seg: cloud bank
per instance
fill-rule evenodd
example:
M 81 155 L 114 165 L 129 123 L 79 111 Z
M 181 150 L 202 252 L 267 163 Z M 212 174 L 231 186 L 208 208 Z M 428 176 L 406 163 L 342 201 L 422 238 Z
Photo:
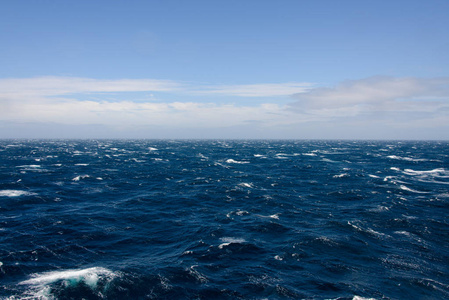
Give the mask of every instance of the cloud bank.
M 332 88 L 315 88 L 306 93 L 293 95 L 298 101 L 292 104 L 291 107 L 305 110 L 351 108 L 356 106 L 374 110 L 403 110 L 418 105 L 420 108 L 431 107 L 435 108 L 436 103 L 446 104 L 449 96 L 449 78 L 434 78 L 432 79 L 410 78 L 373 77 L 367 79 L 348 81 L 342 83 Z
M 83 127 L 86 132 L 99 126 L 106 129 L 98 133 L 100 138 L 108 129 L 111 137 L 116 132 L 126 133 L 138 128 L 143 132 L 140 137 L 152 137 L 152 129 L 157 128 L 167 133 L 167 139 L 174 132 L 190 129 L 196 134 L 182 136 L 186 138 L 202 136 L 200 132 L 208 132 L 208 138 L 236 137 L 273 138 L 399 138 L 449 138 L 449 78 L 404 78 L 376 77 L 344 82 L 332 87 L 319 87 L 306 83 L 287 83 L 240 85 L 196 85 L 189 83 L 166 80 L 142 79 L 127 79 L 111 80 L 65 77 L 39 77 L 19 79 L 0 79 L 0 137 L 15 137 L 15 130 L 20 127 L 25 134 L 28 127 L 38 124 L 52 124 L 56 126 Z M 167 96 L 157 101 L 136 101 L 132 99 L 113 101 L 102 100 L 102 95 L 122 92 L 154 92 Z M 247 104 L 239 104 L 241 97 L 257 97 L 265 100 Z M 91 93 L 99 93 L 97 100 L 87 100 L 82 96 Z M 225 103 L 213 101 L 216 96 L 227 96 L 230 100 Z M 209 101 L 195 101 L 195 96 L 208 97 Z M 280 98 L 292 100 L 289 104 L 280 104 Z M 225 128 L 232 128 L 228 136 L 223 134 Z M 41 137 L 30 129 L 33 137 Z M 415 136 L 407 132 L 421 132 Z

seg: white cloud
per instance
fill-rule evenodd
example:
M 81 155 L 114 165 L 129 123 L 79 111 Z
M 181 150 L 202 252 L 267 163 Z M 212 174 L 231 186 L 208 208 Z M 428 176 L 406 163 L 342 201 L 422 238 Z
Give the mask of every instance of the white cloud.
M 449 97 L 449 78 L 436 78 L 432 79 L 410 78 L 375 77 L 366 79 L 349 81 L 340 84 L 333 88 L 316 88 L 302 94 L 292 95 L 297 101 L 290 106 L 299 110 L 313 110 L 351 108 L 358 107 L 359 111 L 370 110 L 390 111 L 391 110 L 425 110 L 438 108 L 443 103 L 447 104 Z
M 293 111 L 310 116 L 310 120 L 316 120 L 323 126 L 321 130 L 330 124 L 338 131 L 339 127 L 341 132 L 355 132 L 357 128 L 368 134 L 382 138 L 398 131 L 409 130 L 412 137 L 415 130 L 447 131 L 449 123 L 449 78 L 406 78 L 374 77 L 371 78 L 344 82 L 332 88 L 316 88 L 301 94 L 296 94 L 291 97 L 298 100 L 288 105 L 288 110 Z M 425 138 L 436 135 L 427 131 Z M 439 136 L 449 136 L 445 133 L 441 132 Z
M 175 132 L 190 129 L 194 132 L 207 131 L 212 138 L 214 133 L 226 128 L 233 128 L 233 134 L 241 134 L 243 128 L 259 131 L 259 138 L 269 133 L 271 137 L 287 138 L 302 137 L 312 138 L 329 137 L 339 138 L 338 134 L 343 132 L 342 137 L 370 133 L 372 137 L 381 138 L 394 128 L 401 129 L 418 128 L 426 134 L 431 130 L 446 128 L 449 123 L 449 78 L 424 79 L 416 78 L 391 78 L 379 77 L 345 82 L 333 88 L 316 88 L 304 83 L 265 84 L 214 86 L 195 86 L 174 81 L 141 79 L 104 80 L 84 78 L 54 77 L 39 77 L 22 79 L 0 79 L 0 120 L 2 124 L 57 124 L 70 127 L 101 125 L 109 128 L 113 132 L 117 130 L 123 132 L 140 128 L 145 132 L 150 128 L 164 128 Z M 134 91 L 149 92 L 170 93 L 171 101 L 157 102 L 150 98 L 146 101 L 118 100 L 113 102 L 103 100 L 108 96 L 99 94 L 96 101 L 86 99 L 82 94 L 93 93 L 134 92 Z M 263 103 L 257 102 L 250 105 L 236 104 L 235 97 L 265 97 L 272 96 Z M 292 95 L 296 102 L 286 105 L 276 104 L 277 96 Z M 214 95 L 229 95 L 229 103 L 214 103 Z M 207 102 L 196 102 L 192 94 L 208 95 L 211 99 Z M 183 95 L 188 97 L 189 101 L 183 101 Z
M 225 104 L 219 105 L 211 103 L 180 102 L 160 103 L 138 103 L 129 101 L 113 102 L 80 101 L 68 99 L 60 99 L 56 102 L 31 103 L 23 104 L 3 113 L 3 120 L 14 122 L 50 122 L 58 124 L 75 125 L 102 124 L 122 130 L 136 126 L 164 126 L 170 128 L 199 128 L 204 127 L 216 128 L 242 125 L 249 121 L 255 121 L 264 123 L 268 126 L 288 121 L 291 114 L 285 111 L 284 107 L 273 104 L 264 104 L 257 106 L 237 106 L 233 104 Z
M 271 84 L 235 85 L 215 87 L 186 84 L 168 80 L 132 79 L 107 80 L 84 78 L 62 77 L 37 77 L 18 79 L 0 79 L 0 121 L 15 123 L 20 122 L 49 123 L 68 125 L 79 125 L 100 124 L 118 129 L 131 128 L 137 126 L 164 126 L 168 128 L 220 128 L 232 126 L 240 126 L 253 122 L 266 127 L 292 123 L 292 116 L 298 114 L 286 111 L 284 106 L 272 103 L 245 105 L 236 105 L 234 99 L 224 104 L 213 104 L 213 98 L 208 102 L 183 101 L 183 94 L 191 98 L 193 91 L 212 97 L 216 94 L 248 97 L 281 96 L 304 91 L 307 84 L 288 83 L 284 84 Z M 103 94 L 114 92 L 171 92 L 170 98 L 177 99 L 164 102 L 146 101 L 133 101 L 133 99 L 112 101 L 104 101 L 108 96 Z M 84 96 L 90 93 L 101 93 L 95 96 L 96 100 L 86 100 Z

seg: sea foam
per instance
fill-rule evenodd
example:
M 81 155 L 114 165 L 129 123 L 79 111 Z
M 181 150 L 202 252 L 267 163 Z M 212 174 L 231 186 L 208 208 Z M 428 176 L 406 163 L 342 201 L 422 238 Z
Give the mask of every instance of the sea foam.
M 84 282 L 91 287 L 94 288 L 96 287 L 99 280 L 103 278 L 108 279 L 112 279 L 118 275 L 109 270 L 105 268 L 99 267 L 93 267 L 91 268 L 70 270 L 56 271 L 47 272 L 35 274 L 32 275 L 32 278 L 21 282 L 18 284 L 25 285 L 33 285 L 37 286 L 50 284 L 59 281 L 65 280 L 71 283 Z
M 0 190 L 0 196 L 12 197 L 27 196 L 31 195 L 35 195 L 35 193 L 19 190 Z
M 449 176 L 449 171 L 443 168 L 438 168 L 436 169 L 424 171 L 418 171 L 410 169 L 406 169 L 404 170 L 404 174 L 411 175 L 425 175 L 438 177 L 442 177 L 444 178 Z
M 224 237 L 220 239 L 223 243 L 218 246 L 219 249 L 223 249 L 222 248 L 231 244 L 239 244 L 247 242 L 245 241 L 247 240 L 240 238 L 228 237 Z
M 19 285 L 26 285 L 30 287 L 20 299 L 52 299 L 56 298 L 52 294 L 52 284 L 63 283 L 63 287 L 74 287 L 82 282 L 94 291 L 97 289 L 100 282 L 105 285 L 118 276 L 119 275 L 105 268 L 99 267 L 91 267 L 93 268 L 79 269 L 73 269 L 40 273 L 33 274 L 30 279 L 20 282 Z M 98 296 L 102 296 L 100 291 Z
M 247 161 L 237 161 L 233 159 L 228 159 L 227 158 L 226 163 L 241 164 L 245 164 L 250 162 Z

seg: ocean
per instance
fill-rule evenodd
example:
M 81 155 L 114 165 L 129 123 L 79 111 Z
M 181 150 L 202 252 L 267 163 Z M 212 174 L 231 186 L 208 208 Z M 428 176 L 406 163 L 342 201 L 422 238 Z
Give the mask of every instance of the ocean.
M 0 140 L 0 299 L 360 299 L 449 299 L 449 141 L 360 141 L 177 140 Z

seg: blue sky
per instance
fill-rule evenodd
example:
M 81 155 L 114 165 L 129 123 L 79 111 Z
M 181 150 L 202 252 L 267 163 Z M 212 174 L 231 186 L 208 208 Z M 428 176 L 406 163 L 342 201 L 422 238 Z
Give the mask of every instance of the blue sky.
M 138 1 L 16 1 L 3 1 L 0 16 L 0 138 L 224 138 L 449 139 L 449 5 L 447 1 Z

